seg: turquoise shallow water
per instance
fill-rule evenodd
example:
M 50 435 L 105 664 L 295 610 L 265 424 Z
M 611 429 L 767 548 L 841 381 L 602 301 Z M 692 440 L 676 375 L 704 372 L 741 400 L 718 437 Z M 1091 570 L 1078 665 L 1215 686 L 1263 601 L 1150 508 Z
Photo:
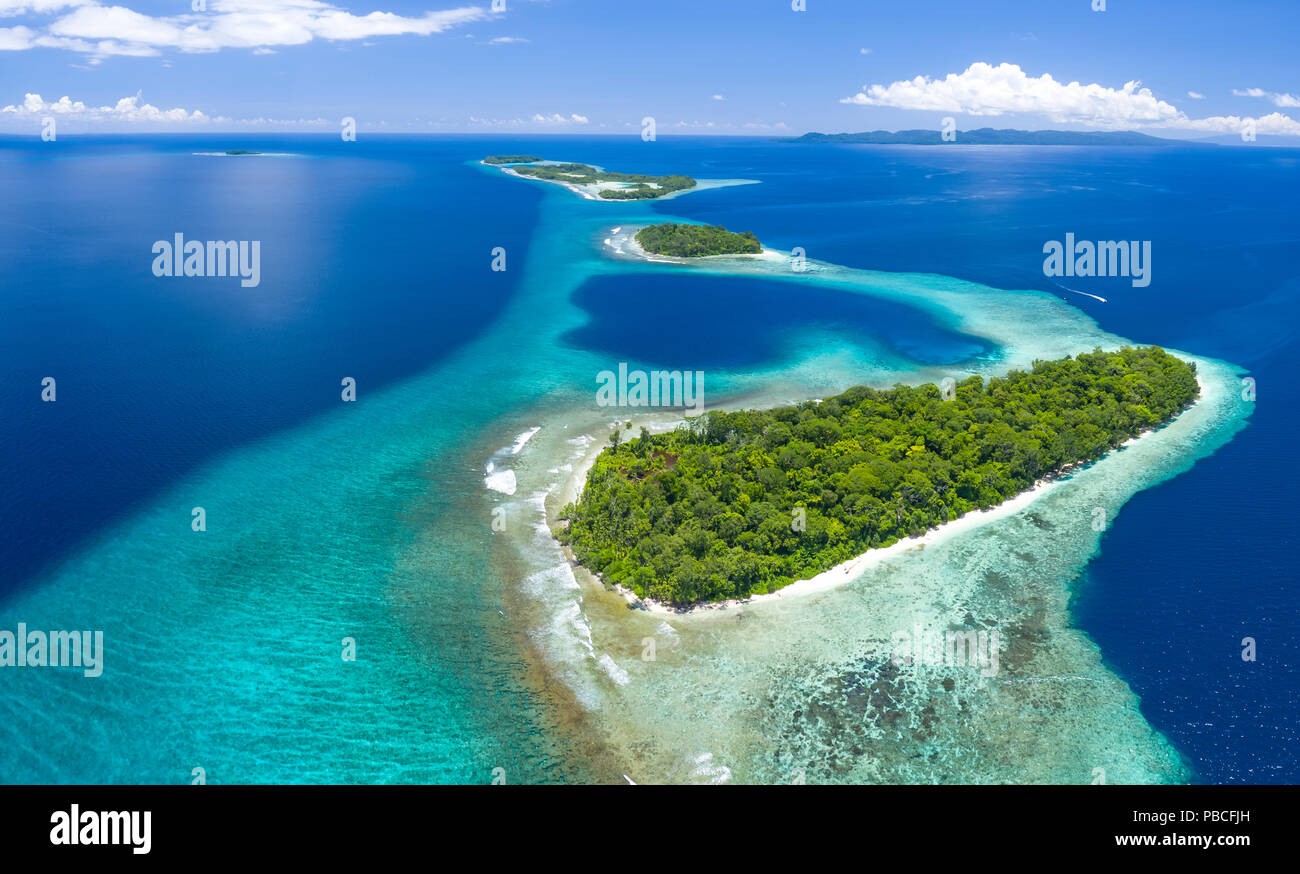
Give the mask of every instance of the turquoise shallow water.
M 59 671 L 6 672 L 0 735 L 0 777 L 8 781 L 181 783 L 202 766 L 211 782 L 488 782 L 500 767 L 510 782 L 640 779 L 695 782 L 816 780 L 1087 781 L 1094 767 L 1106 767 L 1116 782 L 1185 780 L 1179 756 L 1143 720 L 1130 690 L 1104 667 L 1088 638 L 1068 627 L 1069 584 L 1098 546 L 1090 511 L 1099 504 L 1117 510 L 1132 492 L 1172 475 L 1232 436 L 1249 410 L 1232 402 L 1233 367 L 1203 360 L 1215 399 L 1164 432 L 1076 476 L 1027 510 L 904 558 L 833 591 L 712 616 L 673 619 L 628 613 L 621 600 L 571 572 L 544 528 L 570 476 L 612 417 L 594 404 L 594 375 L 622 360 L 617 346 L 591 352 L 571 340 L 592 317 L 572 296 L 586 285 L 633 274 L 669 283 L 681 273 L 761 281 L 870 297 L 926 315 L 936 330 L 982 338 L 989 351 L 961 363 L 919 363 L 877 331 L 849 338 L 806 325 L 782 338 L 781 355 L 756 366 L 708 368 L 709 401 L 769 403 L 825 394 L 864 381 L 876 384 L 985 372 L 1120 341 L 1077 311 L 1042 293 L 1001 291 L 944 277 L 853 271 L 815 262 L 811 273 L 794 277 L 782 261 L 718 263 L 689 268 L 619 260 L 602 243 L 612 228 L 654 220 L 667 205 L 590 203 L 551 185 L 544 192 L 530 257 L 514 261 L 520 288 L 485 331 L 424 371 L 219 456 L 177 479 L 131 516 L 106 528 L 0 609 L 0 625 L 104 630 L 108 664 L 98 681 Z M 1010 651 L 1000 678 L 958 677 L 957 695 L 943 698 L 941 674 L 882 675 L 881 644 L 919 619 L 939 627 L 974 620 L 1003 628 Z M 512 495 L 484 488 L 488 463 L 516 478 Z M 708 344 L 708 326 L 684 312 L 679 330 Z M 662 642 L 656 663 L 638 658 L 647 635 Z M 208 531 L 188 530 L 193 506 L 207 509 Z M 357 661 L 340 658 L 344 637 L 356 640 Z M 516 438 L 541 427 L 516 453 Z M 693 367 L 686 341 L 680 367 Z M 725 198 L 723 189 L 690 196 Z

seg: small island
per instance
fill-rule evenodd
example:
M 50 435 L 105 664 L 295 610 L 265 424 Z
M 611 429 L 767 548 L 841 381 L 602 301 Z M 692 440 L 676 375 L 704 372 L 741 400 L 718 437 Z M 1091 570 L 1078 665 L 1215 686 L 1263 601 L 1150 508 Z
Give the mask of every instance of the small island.
M 721 226 L 675 223 L 662 223 L 645 227 L 636 233 L 635 240 L 645 251 L 656 254 L 679 257 L 696 257 L 717 255 L 758 254 L 763 251 L 761 244 L 752 232 L 731 232 Z
M 645 200 L 658 198 L 695 187 L 698 183 L 692 177 L 681 175 L 660 176 L 609 172 L 581 163 L 540 163 L 543 159 L 525 155 L 503 155 L 486 157 L 483 163 L 501 166 L 507 173 L 561 184 L 588 199 L 617 200 Z M 530 158 L 528 163 L 512 160 L 517 158 Z
M 260 152 L 237 149 L 224 151 L 224 154 L 228 156 L 258 156 L 264 154 Z
M 535 163 L 544 160 L 539 157 L 528 155 L 496 155 L 484 157 L 484 163 L 492 165 L 523 164 Z
M 1046 480 L 1057 477 L 1174 418 L 1200 396 L 1196 368 L 1159 348 L 1150 346 L 1035 362 L 1032 369 L 989 380 L 974 375 L 943 391 L 934 384 L 879 390 L 858 386 L 829 399 L 758 411 L 712 412 L 685 421 L 674 431 L 622 440 L 618 429 L 592 466 L 578 500 L 564 507 L 556 537 L 607 584 L 627 586 L 639 597 L 678 606 L 771 593 L 797 580 L 809 579 L 863 553 L 922 533 L 976 510 L 992 508 Z

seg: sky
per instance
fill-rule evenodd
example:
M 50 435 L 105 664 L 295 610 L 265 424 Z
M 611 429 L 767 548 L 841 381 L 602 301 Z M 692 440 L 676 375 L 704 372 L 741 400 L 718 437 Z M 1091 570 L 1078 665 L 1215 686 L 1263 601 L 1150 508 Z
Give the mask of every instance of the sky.
M 335 131 L 350 117 L 360 132 L 639 134 L 643 118 L 654 117 L 658 134 L 764 135 L 939 128 L 951 117 L 959 130 L 982 127 L 1129 130 L 1189 139 L 1237 132 L 1250 123 L 1260 135 L 1300 136 L 1300 0 L 642 0 L 14 0 L 0 0 L 0 133 L 39 135 L 43 119 L 56 118 L 59 133 L 232 130 Z

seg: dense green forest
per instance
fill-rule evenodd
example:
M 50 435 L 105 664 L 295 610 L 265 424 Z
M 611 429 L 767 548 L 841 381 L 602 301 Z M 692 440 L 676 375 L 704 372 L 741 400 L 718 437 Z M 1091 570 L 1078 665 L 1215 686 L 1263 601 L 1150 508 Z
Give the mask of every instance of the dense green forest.
M 488 156 L 484 159 L 484 163 L 495 165 L 512 164 L 518 163 L 523 164 L 532 163 L 544 160 L 539 157 L 528 155 L 496 155 L 492 156 Z
M 536 166 L 523 166 L 514 168 L 515 173 L 535 178 L 581 185 L 602 182 L 622 183 L 628 187 L 602 190 L 599 194 L 601 198 L 615 200 L 653 199 L 675 191 L 692 188 L 698 183 L 692 177 L 681 175 L 658 176 L 607 172 L 582 163 L 564 163 Z
M 617 429 L 591 470 L 579 502 L 564 507 L 559 535 L 584 565 L 644 597 L 680 604 L 761 594 L 822 572 L 871 548 L 885 546 L 975 510 L 995 506 L 1050 474 L 1099 457 L 1131 437 L 1171 419 L 1199 396 L 1195 367 L 1151 345 L 1034 363 L 1032 369 L 985 381 L 976 375 L 956 384 L 946 399 L 934 384 L 885 390 L 857 387 L 824 401 L 759 411 L 712 412 L 690 419 L 673 432 L 626 439 Z
M 693 257 L 726 254 L 756 254 L 762 251 L 761 245 L 752 232 L 737 233 L 728 231 L 722 226 L 670 223 L 663 223 L 648 226 L 638 231 L 635 237 L 638 244 L 648 251 L 657 254 L 684 257 Z

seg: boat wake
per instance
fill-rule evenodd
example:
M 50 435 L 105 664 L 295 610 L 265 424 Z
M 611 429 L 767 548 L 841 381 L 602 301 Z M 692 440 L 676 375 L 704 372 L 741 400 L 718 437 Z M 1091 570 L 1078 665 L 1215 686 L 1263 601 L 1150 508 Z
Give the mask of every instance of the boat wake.
M 1060 288 L 1069 292 L 1089 297 L 1104 303 L 1109 301 L 1105 298 L 1094 294 L 1073 289 L 1063 286 L 1058 283 L 1054 283 Z

